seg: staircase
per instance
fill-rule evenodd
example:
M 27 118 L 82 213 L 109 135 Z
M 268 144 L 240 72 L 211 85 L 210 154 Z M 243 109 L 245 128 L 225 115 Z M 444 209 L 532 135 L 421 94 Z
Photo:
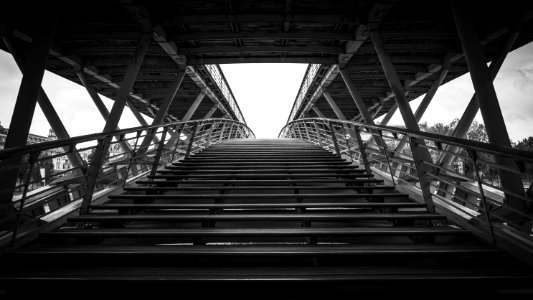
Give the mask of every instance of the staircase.
M 424 205 L 413 201 L 364 170 L 314 145 L 302 141 L 278 139 L 274 140 L 231 140 L 212 146 L 197 154 L 159 170 L 156 174 L 127 187 L 119 194 L 111 195 L 105 204 L 93 205 L 89 214 L 69 218 L 63 225 L 53 231 L 43 232 L 32 243 L 4 254 L 2 258 L 2 288 L 7 289 L 9 295 L 42 293 L 40 288 L 59 291 L 66 286 L 86 295 L 154 296 L 193 294 L 200 297 L 224 294 L 232 298 L 254 299 L 311 298 L 324 299 L 351 298 L 355 295 L 422 295 L 427 292 L 447 296 L 489 295 L 531 291 L 532 269 L 495 248 L 485 245 L 469 232 L 451 224 L 441 215 L 428 213 Z M 26 288 L 30 282 L 35 289 Z

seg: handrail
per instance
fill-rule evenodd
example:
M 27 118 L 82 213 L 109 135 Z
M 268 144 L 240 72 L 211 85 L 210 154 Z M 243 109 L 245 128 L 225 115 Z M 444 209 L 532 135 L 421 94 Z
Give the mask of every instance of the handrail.
M 428 132 L 416 131 L 408 129 L 388 126 L 376 125 L 371 125 L 352 121 L 324 118 L 302 118 L 288 123 L 285 125 L 278 136 L 280 138 L 283 129 L 293 123 L 301 121 L 329 121 L 341 124 L 348 124 L 360 126 L 371 129 L 388 131 L 408 135 L 417 138 L 428 139 L 460 147 L 467 147 L 478 151 L 489 152 L 493 154 L 511 156 L 515 156 L 526 159 L 533 162 L 533 152 L 507 147 L 471 140 L 464 139 L 450 136 L 446 136 Z
M 7 158 L 15 154 L 23 155 L 38 150 L 46 150 L 90 141 L 106 137 L 111 135 L 114 136 L 119 136 L 123 134 L 137 132 L 135 131 L 153 129 L 161 127 L 170 127 L 186 123 L 206 122 L 207 123 L 213 121 L 224 121 L 240 123 L 239 121 L 221 118 L 210 118 L 212 119 L 193 120 L 185 122 L 178 121 L 176 122 L 166 123 L 162 125 L 157 125 L 141 126 L 118 130 L 111 131 L 107 133 L 98 133 L 90 134 L 63 139 L 15 147 L 0 150 L 0 160 Z
M 357 122 L 323 118 L 304 118 L 289 122 L 281 129 L 279 137 L 302 139 L 322 147 L 349 161 L 362 165 L 377 176 L 389 181 L 400 191 L 408 193 L 414 199 L 426 204 L 428 210 L 437 210 L 484 239 L 533 264 L 533 152 L 431 133 L 387 126 L 365 124 Z M 412 152 L 422 150 L 430 152 L 429 158 L 413 160 Z M 446 163 L 441 160 L 442 155 L 453 155 L 451 163 Z M 407 145 L 403 150 L 396 147 L 399 143 L 407 139 Z M 460 152 L 448 152 L 449 146 L 456 146 Z M 509 185 L 509 181 L 516 183 Z M 361 138 L 365 134 L 366 139 Z
M 255 138 L 254 133 L 247 125 L 238 121 L 220 118 L 212 118 L 129 128 L 105 133 L 98 133 L 0 150 L 0 179 L 12 178 L 13 186 L 7 185 L 0 186 L 0 209 L 2 213 L 0 221 L 0 240 L 10 233 L 13 247 L 18 239 L 27 229 L 42 223 L 42 219 L 48 215 L 75 201 L 80 203 L 80 213 L 89 213 L 94 194 L 107 188 L 128 184 L 132 179 L 148 175 L 154 175 L 160 167 L 177 160 L 186 158 L 210 145 L 229 139 L 238 138 Z M 85 165 L 71 167 L 68 163 L 68 155 L 76 152 L 86 159 Z M 150 140 L 149 145 L 141 142 L 146 139 Z M 123 148 L 124 142 L 132 147 Z

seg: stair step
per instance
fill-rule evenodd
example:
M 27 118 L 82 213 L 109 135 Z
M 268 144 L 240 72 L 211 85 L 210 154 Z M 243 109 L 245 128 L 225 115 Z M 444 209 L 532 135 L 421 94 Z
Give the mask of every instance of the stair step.
M 180 173 L 191 174 L 200 174 L 204 173 L 211 174 L 233 174 L 235 173 L 240 174 L 244 174 L 248 173 L 261 175 L 274 173 L 275 174 L 318 174 L 315 172 L 320 172 L 320 174 L 340 174 L 344 175 L 353 173 L 354 174 L 364 174 L 367 172 L 364 170 L 352 169 L 286 169 L 288 170 L 280 169 L 256 169 L 240 170 L 241 169 L 228 170 L 204 169 L 196 170 L 164 169 L 156 171 L 159 173 L 164 174 L 176 174 Z
M 45 246 L 19 249 L 5 254 L 22 258 L 31 255 L 47 255 L 92 256 L 99 255 L 124 256 L 157 256 L 161 255 L 170 256 L 280 256 L 325 256 L 348 255 L 359 255 L 363 256 L 372 255 L 453 255 L 469 254 L 473 255 L 488 254 L 502 254 L 502 250 L 485 246 L 469 245 L 425 244 L 369 244 L 365 245 L 297 245 L 267 246 L 263 245 L 235 246 L 224 246 L 216 245 L 211 246 L 153 245 L 140 246 L 118 245 L 73 245 Z
M 319 173 L 297 174 L 281 174 L 275 173 L 277 174 L 199 174 L 177 175 L 158 175 L 148 176 L 148 178 L 212 178 L 225 178 L 229 177 L 234 178 L 246 178 L 244 179 L 253 178 L 284 178 L 288 177 L 291 178 L 328 177 L 351 177 L 356 178 L 373 177 L 373 175 L 367 174 L 329 174 Z
M 187 186 L 183 187 L 124 187 L 124 191 L 182 191 L 187 190 L 210 191 L 214 190 L 219 191 L 221 190 L 228 191 L 252 190 L 265 189 L 265 186 L 218 186 L 220 187 L 212 186 L 202 187 L 194 186 Z M 384 190 L 394 190 L 394 186 L 380 185 L 376 185 L 374 186 L 297 186 L 269 186 L 268 190 L 339 190 L 343 190 L 350 191 L 362 189 L 369 190 L 373 190 L 377 189 Z
M 364 178 L 355 178 L 350 180 L 342 179 L 326 179 L 283 179 L 279 180 L 265 179 L 258 179 L 254 180 L 246 179 L 227 179 L 195 180 L 140 180 L 135 183 L 142 184 L 170 185 L 197 184 L 257 184 L 261 184 L 266 186 L 275 185 L 289 185 L 300 184 L 323 183 L 338 183 L 342 184 L 367 183 L 383 183 L 383 180 L 371 178 L 372 179 Z M 148 176 L 150 179 L 152 176 Z
M 178 165 L 166 166 L 165 169 L 174 170 L 254 170 L 258 172 L 262 172 L 264 170 L 278 170 L 282 171 L 305 170 L 309 169 L 314 170 L 359 170 L 358 166 L 344 165 L 340 166 L 330 165 L 315 165 L 293 166 L 253 165 L 236 166 L 230 165 L 218 165 L 214 166 L 206 165 L 199 166 L 191 165 Z
M 109 195 L 109 199 L 215 199 L 213 198 L 222 199 L 266 199 L 273 198 L 277 199 L 286 198 L 297 199 L 295 198 L 316 199 L 336 199 L 340 198 L 357 199 L 382 199 L 386 197 L 392 197 L 396 198 L 400 197 L 407 198 L 409 194 L 399 193 L 383 193 L 373 194 L 369 193 L 361 194 L 320 194 L 316 193 L 306 194 L 296 194 L 290 193 L 292 194 L 183 194 L 161 195 L 145 195 L 131 194 Z
M 442 215 L 422 213 L 357 213 L 292 213 L 260 214 L 256 213 L 252 214 L 225 213 L 223 214 L 137 214 L 133 215 L 123 214 L 119 215 L 113 214 L 90 214 L 68 218 L 68 222 L 103 222 L 107 221 L 120 222 L 143 221 L 178 222 L 230 222 L 253 221 L 313 221 L 317 222 L 324 221 L 347 221 L 370 220 L 440 220 L 447 219 Z
M 441 227 L 370 227 L 348 228 L 313 228 L 309 227 L 291 228 L 182 228 L 153 228 L 149 229 L 133 228 L 78 229 L 62 229 L 55 231 L 40 233 L 42 237 L 72 238 L 79 237 L 113 237 L 117 238 L 140 237 L 208 237 L 241 236 L 260 236 L 264 237 L 297 236 L 395 236 L 418 235 L 471 235 L 471 231 L 445 226 Z
M 343 161 L 332 161 L 328 162 L 312 161 L 303 161 L 299 162 L 295 161 L 285 161 L 287 162 L 279 161 L 260 162 L 241 160 L 237 160 L 229 162 L 223 162 L 211 161 L 213 162 L 205 161 L 194 161 L 182 160 L 179 162 L 175 162 L 171 165 L 178 166 L 199 166 L 208 165 L 206 166 L 222 165 L 226 166 L 243 165 L 262 166 L 260 165 L 271 166 L 275 165 L 292 166 L 303 166 L 301 165 L 309 166 L 324 165 L 322 164 L 333 165 L 351 165 L 353 162 Z
M 329 208 L 333 207 L 340 208 L 425 208 L 426 205 L 412 202 L 400 202 L 388 203 L 380 202 L 358 203 L 327 202 L 319 203 L 270 203 L 262 202 L 260 203 L 235 203 L 207 204 L 203 203 L 197 204 L 184 203 L 176 204 L 166 204 L 156 203 L 138 204 L 116 203 L 109 203 L 98 205 L 92 205 L 91 209 L 211 209 L 215 208 L 220 209 L 247 209 L 270 208 Z

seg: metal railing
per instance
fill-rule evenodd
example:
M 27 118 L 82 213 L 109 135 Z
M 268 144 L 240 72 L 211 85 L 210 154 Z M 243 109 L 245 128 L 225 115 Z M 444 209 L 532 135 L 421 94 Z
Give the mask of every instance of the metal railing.
M 236 100 L 219 65 L 204 65 L 207 70 L 215 82 L 225 98 L 233 112 L 235 113 L 239 121 L 246 124 L 244 117 Z
M 303 80 L 292 108 L 288 118 L 288 122 L 289 121 L 293 120 L 297 112 L 304 101 L 305 98 L 321 66 L 321 64 L 310 64 L 307 69 Z
M 429 210 L 433 208 L 465 226 L 481 237 L 494 244 L 507 245 L 511 242 L 525 250 L 526 255 L 533 260 L 533 212 L 533 191 L 531 185 L 525 187 L 521 181 L 519 190 L 509 188 L 509 184 L 495 185 L 488 179 L 500 176 L 502 180 L 506 179 L 525 179 L 533 177 L 533 153 L 515 149 L 496 146 L 491 144 L 439 135 L 425 132 L 332 119 L 306 118 L 288 123 L 280 132 L 279 137 L 302 139 L 320 146 L 348 160 L 363 166 L 369 171 L 391 182 L 398 190 L 409 193 L 412 198 L 425 203 Z M 426 151 L 430 154 L 424 159 L 413 160 L 413 151 Z
M 11 211 L 8 217 L 1 219 L 0 239 L 10 238 L 13 246 L 19 237 L 46 222 L 47 217 L 68 206 L 73 209 L 80 208 L 80 213 L 87 213 L 90 203 L 101 194 L 121 187 L 139 178 L 149 174 L 154 175 L 158 168 L 172 162 L 188 157 L 210 145 L 229 139 L 240 138 L 255 138 L 253 132 L 244 124 L 237 121 L 225 119 L 208 119 L 172 123 L 119 130 L 103 134 L 95 134 L 0 150 L 0 177 L 17 176 L 16 186 L 0 190 L 0 194 L 4 198 L 1 205 L 5 216 L 5 211 Z M 82 166 L 71 166 L 67 156 L 77 153 L 85 160 Z M 99 150 L 105 149 L 99 161 L 94 155 Z M 20 164 L 5 163 L 16 157 Z M 149 139 L 149 143 L 143 143 L 143 139 Z

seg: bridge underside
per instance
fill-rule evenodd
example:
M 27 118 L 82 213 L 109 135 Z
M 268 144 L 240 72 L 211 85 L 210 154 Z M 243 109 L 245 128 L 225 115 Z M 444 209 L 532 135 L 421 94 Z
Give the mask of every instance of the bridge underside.
M 180 70 L 190 67 L 178 94 L 169 111 L 169 119 L 181 120 L 203 87 L 192 79 L 197 77 L 190 71 L 194 69 L 219 98 L 223 96 L 204 65 L 234 63 L 306 63 L 317 64 L 316 74 L 302 100 L 303 105 L 294 109 L 295 119 L 300 115 L 318 116 L 315 111 L 305 108 L 308 102 L 316 102 L 315 106 L 327 117 L 337 117 L 318 89 L 327 90 L 335 100 L 347 119 L 360 119 L 360 114 L 345 85 L 335 66 L 345 70 L 375 119 L 387 113 L 395 103 L 368 31 L 377 30 L 384 42 L 384 51 L 389 55 L 410 100 L 426 93 L 444 67 L 449 68 L 444 83 L 468 72 L 448 1 L 145 1 L 102 1 L 78 2 L 57 8 L 50 4 L 27 11 L 36 4 L 18 0 L 15 8 L 1 11 L 2 22 L 15 49 L 25 55 L 41 22 L 59 21 L 47 66 L 48 70 L 77 83 L 81 83 L 75 69 L 82 67 L 87 75 L 87 82 L 102 95 L 115 99 L 127 69 L 136 51 L 142 33 L 146 32 L 152 36 L 129 99 L 137 110 L 151 117 L 160 107 Z M 487 62 L 493 60 L 505 44 L 512 31 L 520 27 L 520 34 L 513 44 L 512 49 L 522 46 L 533 38 L 533 26 L 531 19 L 531 5 L 526 1 L 513 1 L 504 5 L 476 5 L 470 8 L 474 25 L 482 40 L 484 55 Z M 209 112 L 213 104 L 204 100 L 196 111 L 194 118 L 201 118 Z M 213 116 L 220 117 L 225 114 L 218 110 Z

